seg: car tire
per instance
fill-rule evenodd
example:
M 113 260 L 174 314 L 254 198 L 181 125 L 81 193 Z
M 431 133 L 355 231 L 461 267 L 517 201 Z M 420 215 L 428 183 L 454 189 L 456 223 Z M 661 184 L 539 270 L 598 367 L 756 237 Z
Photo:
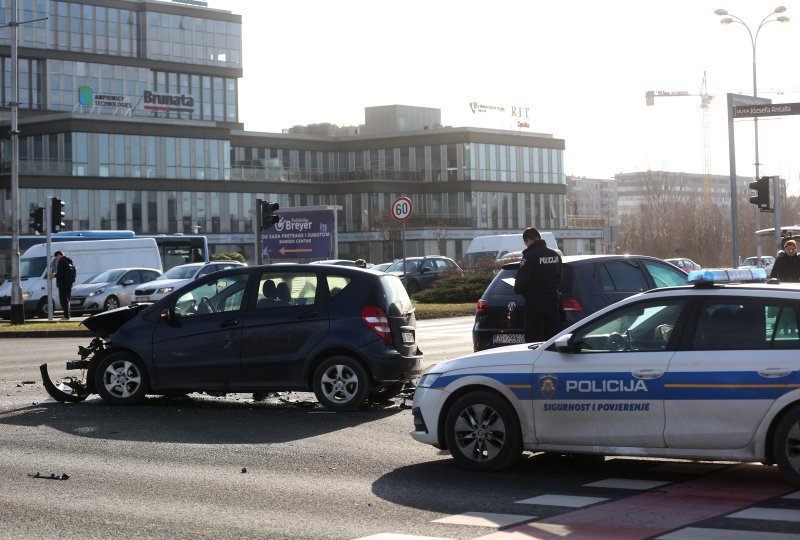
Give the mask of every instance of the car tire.
M 48 306 L 48 300 L 46 296 L 40 300 L 36 308 L 34 315 L 39 318 L 48 318 L 49 313 Z
M 408 283 L 407 292 L 410 296 L 411 295 L 415 294 L 420 291 L 421 288 L 419 283 L 416 281 L 411 281 Z
M 149 377 L 141 360 L 132 354 L 125 352 L 110 353 L 100 360 L 94 372 L 94 381 L 97 392 L 105 402 L 121 405 L 130 405 L 142 402 L 149 390 Z
M 780 471 L 787 480 L 800 488 L 800 406 L 796 406 L 786 413 L 780 421 L 774 433 L 773 444 L 773 451 L 776 462 Z
M 104 303 L 104 311 L 107 311 L 119 308 L 120 307 L 120 303 L 117 297 L 113 296 L 109 296 Z
M 370 391 L 368 398 L 372 403 L 383 403 L 387 402 L 401 393 L 405 386 L 405 381 L 397 381 L 395 382 L 388 383 L 379 386 Z
M 496 471 L 508 468 L 518 461 L 522 453 L 521 432 L 517 415 L 513 408 L 505 398 L 491 391 L 477 390 L 458 398 L 449 409 L 445 421 L 445 437 L 449 451 L 458 464 L 467 469 L 478 471 Z
M 318 401 L 328 410 L 339 412 L 355 410 L 362 406 L 370 390 L 370 384 L 366 372 L 360 363 L 348 356 L 338 355 L 326 359 L 316 369 L 313 376 L 313 389 Z

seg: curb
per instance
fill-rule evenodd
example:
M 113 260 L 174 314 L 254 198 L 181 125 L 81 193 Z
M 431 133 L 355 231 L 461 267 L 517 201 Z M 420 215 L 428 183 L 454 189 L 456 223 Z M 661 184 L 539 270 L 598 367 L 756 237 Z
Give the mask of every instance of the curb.
M 46 330 L 42 331 L 8 331 L 4 330 L 0 332 L 0 339 L 5 338 L 34 338 L 39 337 L 44 338 L 67 337 L 91 337 L 95 334 L 88 330 L 56 330 L 50 331 Z

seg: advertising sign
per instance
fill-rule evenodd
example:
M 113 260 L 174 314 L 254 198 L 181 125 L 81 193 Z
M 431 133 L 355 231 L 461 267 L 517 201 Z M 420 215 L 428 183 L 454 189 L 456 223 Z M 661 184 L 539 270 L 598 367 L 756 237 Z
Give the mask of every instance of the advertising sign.
M 270 261 L 305 259 L 324 259 L 330 257 L 332 237 L 334 230 L 334 210 L 323 210 L 301 211 L 279 210 L 280 220 L 272 227 L 263 231 L 261 244 L 263 260 Z

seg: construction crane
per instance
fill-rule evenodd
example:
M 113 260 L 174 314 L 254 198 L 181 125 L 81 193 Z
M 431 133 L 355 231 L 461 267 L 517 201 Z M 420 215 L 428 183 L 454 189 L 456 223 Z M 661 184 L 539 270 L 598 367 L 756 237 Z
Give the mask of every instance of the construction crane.
M 677 97 L 698 96 L 702 99 L 700 103 L 701 113 L 702 151 L 704 185 L 704 198 L 706 204 L 710 203 L 712 182 L 711 171 L 710 117 L 709 106 L 714 96 L 709 94 L 707 90 L 706 76 L 706 72 L 704 72 L 700 93 L 696 94 L 685 91 L 646 91 L 646 106 L 654 106 L 656 97 Z

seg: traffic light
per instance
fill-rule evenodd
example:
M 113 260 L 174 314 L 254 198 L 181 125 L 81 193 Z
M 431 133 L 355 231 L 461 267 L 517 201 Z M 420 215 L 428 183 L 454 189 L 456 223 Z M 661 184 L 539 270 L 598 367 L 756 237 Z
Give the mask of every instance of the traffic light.
M 42 207 L 37 207 L 29 212 L 30 219 L 29 226 L 37 233 L 42 233 L 45 229 L 44 221 L 45 213 L 44 215 L 45 209 Z
M 55 197 L 52 198 L 51 215 L 51 232 L 56 233 L 62 231 L 65 226 L 64 220 L 65 216 L 64 207 L 65 209 L 65 202 Z
M 762 210 L 770 210 L 770 177 L 762 177 L 757 180 L 749 184 L 750 188 L 756 191 L 756 195 L 750 197 L 750 203 L 755 204 Z
M 262 220 L 261 218 L 262 229 L 266 229 L 278 223 L 280 216 L 273 213 L 279 209 L 279 204 L 266 201 L 261 201 L 261 212 Z

